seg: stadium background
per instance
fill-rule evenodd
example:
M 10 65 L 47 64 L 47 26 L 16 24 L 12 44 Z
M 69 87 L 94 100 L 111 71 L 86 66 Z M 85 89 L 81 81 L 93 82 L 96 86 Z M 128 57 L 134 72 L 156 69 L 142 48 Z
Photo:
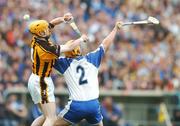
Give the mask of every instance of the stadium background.
M 91 51 L 95 49 L 110 31 L 113 27 L 116 20 L 135 20 L 147 18 L 149 15 L 157 17 L 160 21 L 160 25 L 156 26 L 135 26 L 122 28 L 116 37 L 114 43 L 106 54 L 99 71 L 99 78 L 101 93 L 102 106 L 105 126 L 166 126 L 167 119 L 160 104 L 165 103 L 168 110 L 168 114 L 172 123 L 176 126 L 180 125 L 179 93 L 180 81 L 180 38 L 178 35 L 180 32 L 180 0 L 48 0 L 0 0 L 0 126 L 28 126 L 35 117 L 40 114 L 36 106 L 33 106 L 31 99 L 27 91 L 27 82 L 31 72 L 30 47 L 30 42 L 31 36 L 27 28 L 28 22 L 22 20 L 24 13 L 29 13 L 32 19 L 45 19 L 49 21 L 54 18 L 60 16 L 67 12 L 71 12 L 74 17 L 77 24 L 82 32 L 88 34 L 90 41 L 85 51 Z M 62 109 L 67 100 L 68 96 L 66 90 L 66 86 L 63 78 L 54 71 L 52 75 L 56 88 L 58 111 Z M 58 44 L 62 44 L 66 41 L 77 37 L 71 28 L 66 24 L 61 24 L 55 28 L 51 39 Z M 89 125 L 82 121 L 81 126 L 87 126 Z

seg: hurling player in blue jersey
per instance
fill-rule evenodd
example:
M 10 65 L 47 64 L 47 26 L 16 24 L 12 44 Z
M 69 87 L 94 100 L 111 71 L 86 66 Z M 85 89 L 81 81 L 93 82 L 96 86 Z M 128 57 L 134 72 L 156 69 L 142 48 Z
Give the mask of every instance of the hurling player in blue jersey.
M 60 57 L 60 58 L 56 60 L 54 67 L 57 71 L 64 75 L 65 80 L 67 84 L 69 93 L 69 100 L 70 100 L 63 110 L 61 111 L 55 124 L 55 126 L 68 126 L 72 124 L 75 124 L 79 122 L 83 119 L 87 119 L 85 120 L 90 124 L 99 126 L 103 126 L 102 119 L 103 119 L 100 108 L 100 104 L 98 100 L 99 96 L 98 70 L 102 59 L 105 53 L 112 43 L 118 30 L 122 27 L 122 22 L 117 22 L 115 26 L 109 35 L 104 39 L 100 45 L 95 51 L 91 52 L 84 56 L 81 55 L 80 47 L 75 48 L 73 51 L 65 53 L 65 57 Z M 71 41 L 67 43 L 67 44 L 71 43 Z

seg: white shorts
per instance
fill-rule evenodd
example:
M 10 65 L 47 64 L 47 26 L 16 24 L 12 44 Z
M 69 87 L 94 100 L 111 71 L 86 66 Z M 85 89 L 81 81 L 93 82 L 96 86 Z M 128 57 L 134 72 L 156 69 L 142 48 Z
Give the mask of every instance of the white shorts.
M 40 103 L 45 104 L 43 103 L 55 102 L 54 89 L 54 85 L 52 80 L 51 77 L 47 77 L 41 78 L 39 76 L 32 73 L 29 79 L 28 84 L 28 89 L 32 98 L 32 99 L 34 103 L 35 104 Z

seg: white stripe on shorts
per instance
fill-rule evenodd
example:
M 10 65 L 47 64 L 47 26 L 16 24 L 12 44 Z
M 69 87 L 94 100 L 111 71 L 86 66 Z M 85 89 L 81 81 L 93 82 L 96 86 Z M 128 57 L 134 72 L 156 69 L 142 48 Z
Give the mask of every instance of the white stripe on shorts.
M 71 101 L 69 101 L 67 105 L 65 107 L 59 114 L 58 116 L 62 117 L 69 111 L 71 103 L 73 102 Z

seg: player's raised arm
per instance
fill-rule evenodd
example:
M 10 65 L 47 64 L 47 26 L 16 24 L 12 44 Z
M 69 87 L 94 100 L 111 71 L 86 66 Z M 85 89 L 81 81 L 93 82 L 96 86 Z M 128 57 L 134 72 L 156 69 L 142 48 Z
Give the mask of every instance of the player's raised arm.
M 51 24 L 54 26 L 60 24 L 64 22 L 68 22 L 72 20 L 73 18 L 72 14 L 70 13 L 66 13 L 66 15 L 65 13 L 63 17 L 58 17 L 50 21 L 50 25 Z
M 60 52 L 64 52 L 71 51 L 76 47 L 80 45 L 81 42 L 85 42 L 88 41 L 88 37 L 86 35 L 82 35 L 79 39 L 73 40 L 75 41 L 69 44 L 63 45 L 61 45 L 61 47 Z
M 117 30 L 121 28 L 122 24 L 122 22 L 116 22 L 116 25 L 115 26 L 109 35 L 104 39 L 102 43 L 105 50 L 105 51 L 109 48 L 115 37 Z

